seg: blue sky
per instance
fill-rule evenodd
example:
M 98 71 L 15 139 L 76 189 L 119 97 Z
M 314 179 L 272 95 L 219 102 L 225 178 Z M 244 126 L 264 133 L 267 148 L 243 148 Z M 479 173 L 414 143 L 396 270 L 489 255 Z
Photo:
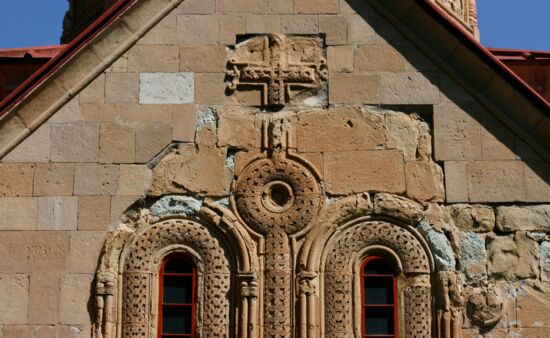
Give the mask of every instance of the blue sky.
M 491 47 L 542 50 L 550 51 L 550 0 L 478 0 L 478 13 L 482 44 Z M 0 0 L 0 48 L 9 48 L 58 44 L 62 29 L 62 20 L 67 7 L 68 0 Z

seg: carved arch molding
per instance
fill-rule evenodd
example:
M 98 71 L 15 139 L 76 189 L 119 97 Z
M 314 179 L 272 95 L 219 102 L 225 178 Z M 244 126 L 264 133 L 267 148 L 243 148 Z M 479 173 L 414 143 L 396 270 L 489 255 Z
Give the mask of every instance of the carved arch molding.
M 189 211 L 196 201 L 191 197 L 173 196 L 175 201 L 189 204 L 185 209 L 176 203 L 168 203 L 161 216 L 155 214 L 155 205 L 127 212 L 126 220 L 112 230 L 105 244 L 97 275 L 96 304 L 97 315 L 93 337 L 102 338 L 156 338 L 158 268 L 164 257 L 173 252 L 186 252 L 194 259 L 198 271 L 197 318 L 195 323 L 199 337 L 239 337 L 248 338 L 271 337 L 360 337 L 354 309 L 356 281 L 354 264 L 373 246 L 386 249 L 393 254 L 407 280 L 401 295 L 405 327 L 405 337 L 430 337 L 432 324 L 432 296 L 430 281 L 433 264 L 427 245 L 413 227 L 419 218 L 405 219 L 418 211 L 375 208 L 368 195 L 353 196 L 325 206 L 320 179 L 305 161 L 299 161 L 278 153 L 276 158 L 259 159 L 249 165 L 235 185 L 236 192 L 232 211 L 212 201 L 201 201 L 197 210 Z M 285 200 L 265 201 L 266 193 L 274 189 L 277 194 L 289 193 Z M 276 212 L 290 218 L 288 223 L 270 215 Z M 396 196 L 405 210 L 408 201 Z M 311 210 L 305 213 L 295 211 L 309 206 Z M 296 242 L 304 243 L 299 250 L 293 249 Z M 169 205 L 175 205 L 172 215 Z

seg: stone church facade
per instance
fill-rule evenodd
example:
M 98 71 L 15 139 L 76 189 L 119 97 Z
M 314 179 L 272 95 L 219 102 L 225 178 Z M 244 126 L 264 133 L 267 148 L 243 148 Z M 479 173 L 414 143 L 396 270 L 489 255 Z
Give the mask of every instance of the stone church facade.
M 160 327 L 167 316 L 162 304 L 169 257 L 184 257 L 192 269 L 192 294 L 189 337 L 370 337 L 365 280 L 372 277 L 363 269 L 373 256 L 389 266 L 393 277 L 389 337 L 550 337 L 550 269 L 549 104 L 478 46 L 475 1 L 349 0 L 134 0 L 115 5 L 102 18 L 104 25 L 80 37 L 66 56 L 41 81 L 3 111 L 0 128 L 0 337 L 92 337 L 97 338 L 168 337 Z

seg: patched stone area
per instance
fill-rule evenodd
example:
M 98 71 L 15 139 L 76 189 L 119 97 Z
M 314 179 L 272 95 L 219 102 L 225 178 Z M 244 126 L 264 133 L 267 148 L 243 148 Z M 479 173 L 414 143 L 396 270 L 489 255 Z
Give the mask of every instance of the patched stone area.
M 179 104 L 192 103 L 194 100 L 194 73 L 140 73 L 139 92 L 139 103 L 144 104 Z

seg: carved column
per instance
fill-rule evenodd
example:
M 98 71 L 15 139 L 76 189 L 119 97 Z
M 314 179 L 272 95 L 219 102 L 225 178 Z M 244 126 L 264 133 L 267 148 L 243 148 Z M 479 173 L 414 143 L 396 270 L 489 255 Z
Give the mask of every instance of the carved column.
M 241 310 L 239 328 L 240 333 L 239 337 L 248 338 L 253 338 L 258 337 L 259 330 L 258 330 L 256 318 L 257 304 L 259 294 L 258 287 L 258 281 L 256 275 L 253 273 L 244 273 L 239 275 L 241 290 L 240 288 L 241 304 Z
M 437 273 L 436 277 L 438 294 L 438 307 L 437 314 L 438 326 L 438 338 L 460 338 L 461 334 L 462 318 L 460 292 L 456 273 L 449 271 L 442 271 Z
M 304 271 L 297 276 L 299 300 L 300 312 L 300 338 L 311 338 L 315 336 L 318 325 L 316 318 L 317 308 L 316 304 L 317 300 L 317 276 L 316 272 Z
M 94 338 L 110 338 L 114 337 L 116 321 L 114 313 L 114 297 L 116 290 L 116 278 L 114 274 L 106 273 L 98 276 L 96 291 L 96 308 L 97 314 L 96 321 L 94 325 Z

